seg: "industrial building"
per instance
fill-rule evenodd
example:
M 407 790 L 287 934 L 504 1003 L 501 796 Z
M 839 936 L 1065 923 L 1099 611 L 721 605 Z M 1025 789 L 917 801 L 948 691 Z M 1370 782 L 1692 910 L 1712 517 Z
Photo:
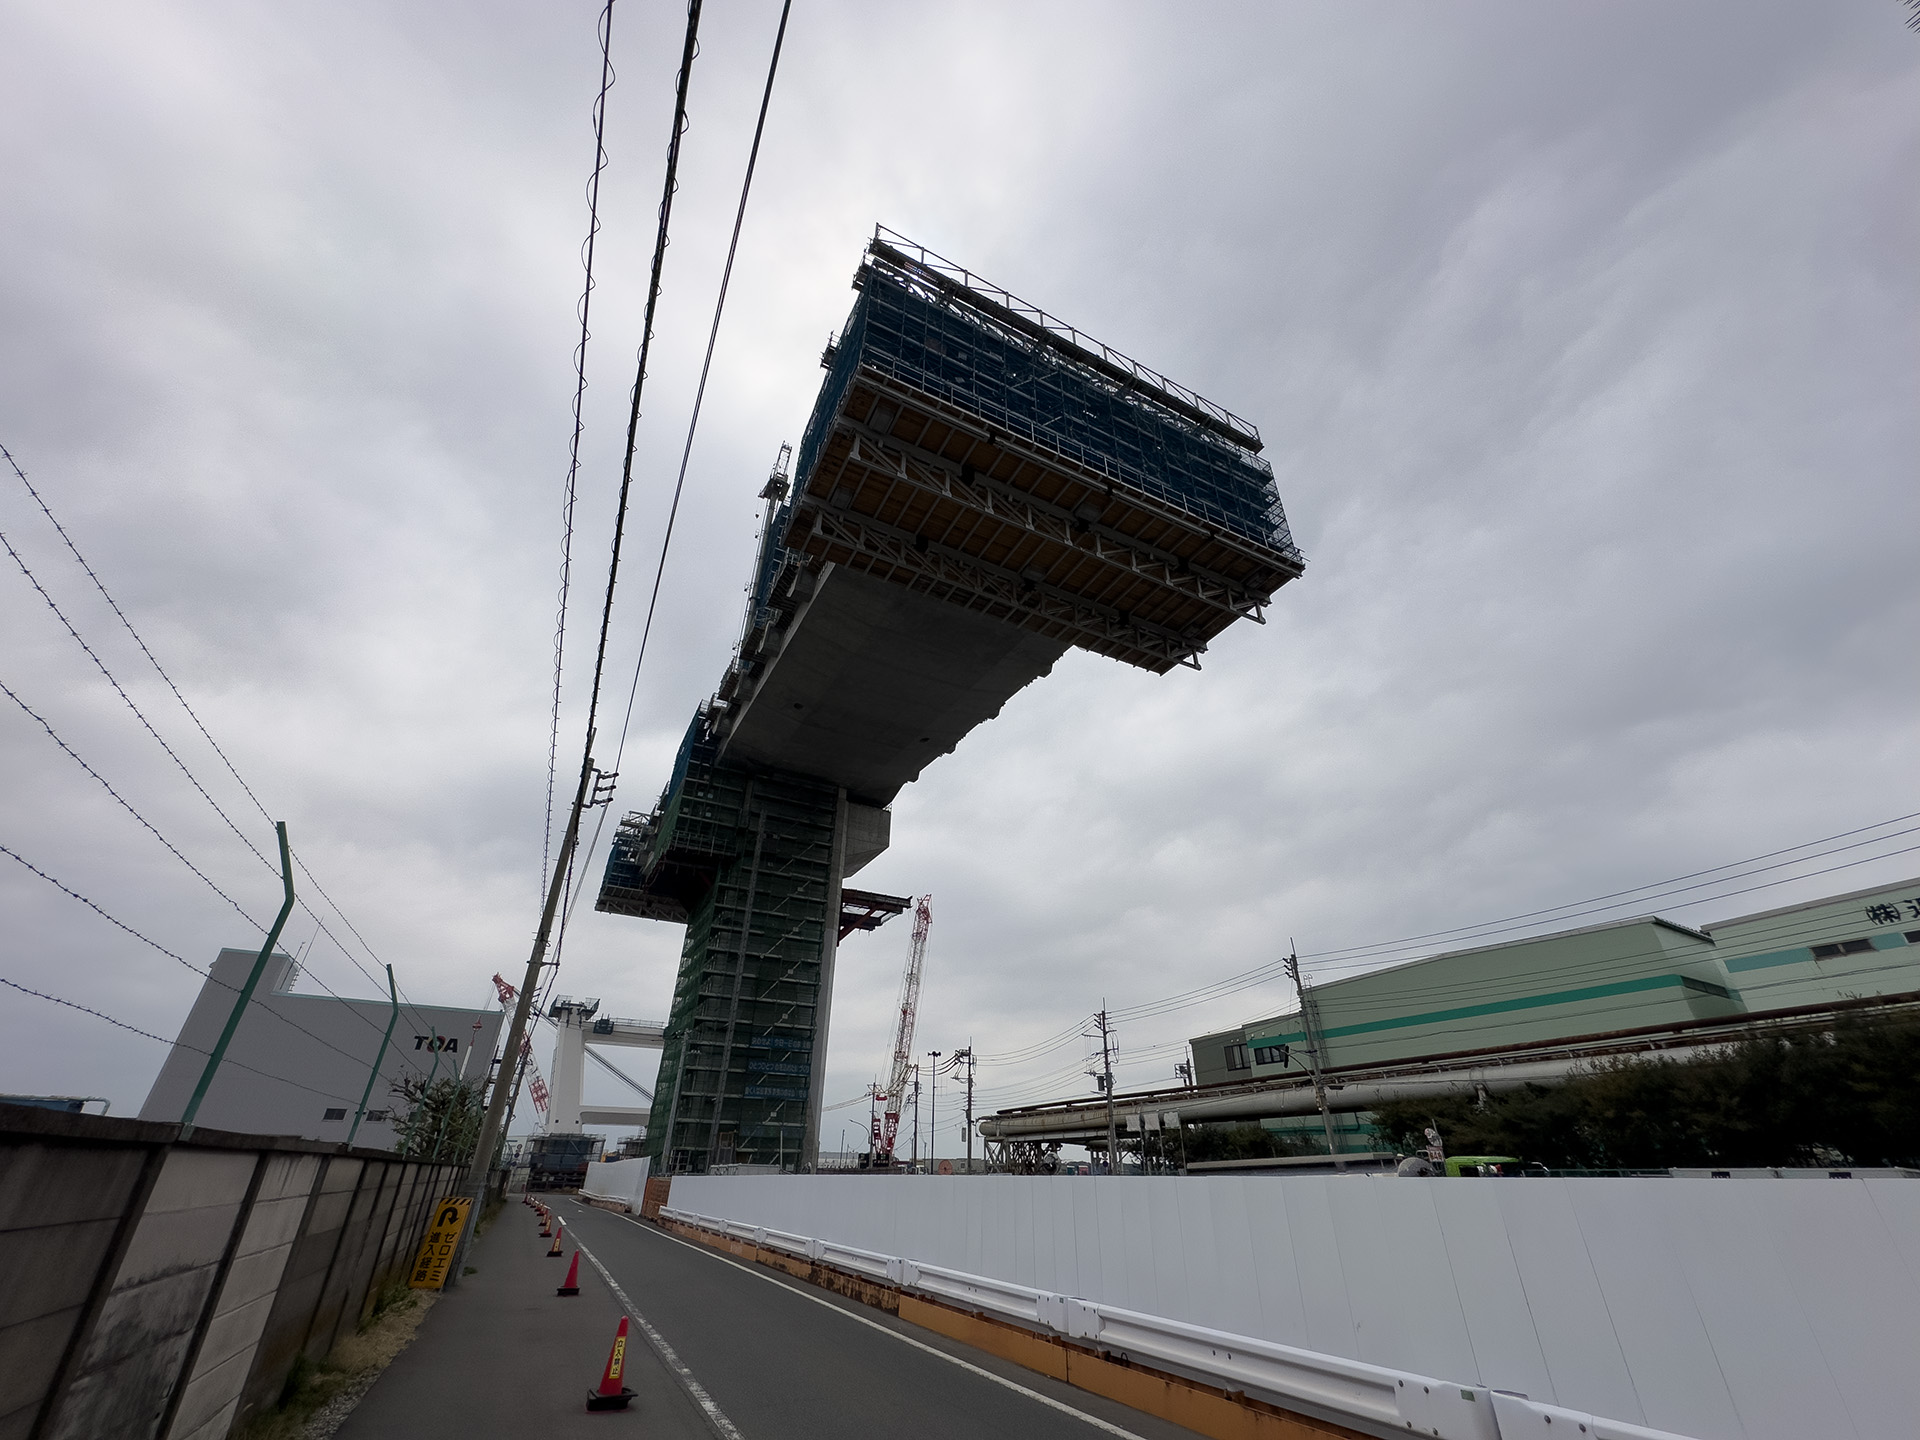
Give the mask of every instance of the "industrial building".
M 298 969 L 290 955 L 271 954 L 196 1116 L 196 1124 L 212 1129 L 340 1142 L 381 1149 L 395 1148 L 401 1138 L 394 1089 L 402 1080 L 459 1077 L 478 1085 L 488 1079 L 504 1017 L 502 1011 L 399 1004 L 397 1016 L 390 999 L 362 1000 L 291 992 Z M 216 959 L 138 1115 L 142 1121 L 179 1122 L 259 952 L 224 948 Z M 366 1113 L 354 1125 L 364 1092 Z M 380 1072 L 367 1089 L 377 1057 Z
M 1634 918 L 1498 945 L 1457 951 L 1313 986 L 1324 1067 L 1360 1066 L 1543 1043 L 1920 990 L 1920 883 L 1920 879 L 1725 920 L 1695 929 L 1655 917 Z M 1298 1010 L 1190 1041 L 1196 1081 L 1202 1084 L 1303 1073 L 1307 1034 Z
M 1197 664 L 1209 640 L 1239 619 L 1259 619 L 1275 591 L 1303 571 L 1255 427 L 923 248 L 881 229 L 862 258 L 851 317 L 821 359 L 828 371 L 789 477 L 780 464 L 760 494 L 766 505 L 743 635 L 713 698 L 693 717 L 657 806 L 620 823 L 596 908 L 687 926 L 647 1135 L 656 1169 L 681 1172 L 734 1163 L 808 1168 L 816 1163 L 835 951 L 841 939 L 905 909 L 908 899 L 848 891 L 844 883 L 889 845 L 891 799 L 1075 645 L 1159 673 Z
M 1920 1006 L 1920 878 L 1690 927 L 1651 915 L 1455 951 L 1308 986 L 1309 1006 L 1190 1040 L 1193 1085 L 1117 1096 L 1118 1127 L 1133 1135 L 1165 1125 L 1253 1121 L 1324 1149 L 1328 1129 L 1342 1152 L 1372 1151 L 1371 1108 L 1390 1100 L 1504 1089 L 1556 1080 L 1597 1059 L 1628 1054 L 1682 1054 L 1756 1035 L 1824 1028 L 1848 1013 Z M 1022 1146 L 1105 1141 L 1106 1101 L 1091 1098 L 1006 1109 L 979 1122 L 990 1151 L 1003 1165 L 1023 1163 Z M 1311 1077 L 1316 1050 L 1325 1090 L 1325 1115 Z

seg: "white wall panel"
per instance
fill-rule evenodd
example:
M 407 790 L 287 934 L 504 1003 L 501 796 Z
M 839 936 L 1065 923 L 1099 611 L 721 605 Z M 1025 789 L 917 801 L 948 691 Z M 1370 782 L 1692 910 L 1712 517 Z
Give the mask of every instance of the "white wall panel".
M 1378 1251 L 1392 1256 L 1391 1268 L 1378 1278 L 1379 1293 L 1388 1299 L 1375 1330 L 1376 1339 L 1390 1336 L 1381 1353 L 1409 1357 L 1408 1362 L 1388 1362 L 1434 1376 L 1478 1378 L 1476 1357 L 1434 1203 L 1432 1186 L 1368 1186 L 1362 1187 L 1373 1199 L 1376 1233 L 1391 1238 L 1391 1245 Z M 1356 1237 L 1354 1245 L 1365 1245 L 1364 1237 Z
M 1510 1390 L 1542 1400 L 1550 1397 L 1552 1386 L 1541 1344 L 1494 1190 L 1491 1182 L 1456 1185 L 1442 1183 L 1424 1186 L 1434 1209 L 1475 1362 L 1474 1378 L 1491 1387 Z
M 1469 1185 L 1486 1184 L 1499 1205 L 1531 1315 L 1540 1337 L 1552 1393 L 1534 1398 L 1634 1423 L 1646 1423 L 1566 1191 L 1566 1182 L 1523 1180 L 1513 1182 L 1472 1180 Z M 1606 1186 L 1610 1181 L 1581 1182 Z
M 1889 1262 L 1895 1252 L 1880 1213 L 1864 1187 L 1845 1185 L 1827 1195 L 1825 1183 L 1795 1183 L 1761 1213 L 1781 1262 L 1785 1280 L 1799 1303 L 1857 1434 L 1883 1435 L 1903 1423 L 1920 1429 L 1920 1294 L 1909 1281 L 1902 1264 Z
M 1920 1183 L 1897 1180 L 1417 1180 L 1392 1177 L 739 1177 L 677 1177 L 674 1205 L 1384 1366 L 1521 1392 L 1537 1400 L 1710 1440 L 1800 1440 L 1808 1435 L 1907 1440 L 1920 1429 Z
M 1347 1280 L 1338 1247 L 1338 1237 L 1329 1200 L 1329 1180 L 1311 1176 L 1286 1190 L 1286 1221 L 1291 1232 L 1293 1257 L 1302 1292 L 1302 1305 L 1306 1321 L 1305 1349 L 1355 1359 L 1361 1359 Z
M 1292 1232 L 1287 1220 L 1286 1193 L 1280 1187 L 1258 1188 L 1222 1181 L 1213 1182 L 1219 1191 L 1232 1197 L 1232 1206 L 1244 1215 L 1249 1244 L 1247 1254 L 1250 1264 L 1238 1276 L 1243 1282 L 1250 1277 L 1256 1294 L 1261 1324 L 1249 1332 L 1300 1348 L 1311 1348 L 1302 1287 L 1293 1247 Z M 1231 1274 L 1234 1256 L 1232 1251 L 1222 1257 L 1224 1272 Z
M 1610 1179 L 1567 1190 L 1583 1241 L 1600 1282 L 1609 1315 L 1648 1424 L 1709 1440 L 1743 1434 L 1728 1385 L 1682 1266 L 1682 1229 L 1669 1216 L 1677 1194 Z
M 1894 1253 L 1904 1264 L 1906 1281 L 1915 1293 L 1920 1293 L 1920 1186 L 1903 1179 L 1874 1179 L 1859 1182 L 1873 1203 L 1886 1233 L 1890 1236 Z
M 1141 1177 L 1145 1182 L 1141 1189 L 1145 1212 L 1142 1228 L 1134 1236 L 1144 1278 L 1150 1278 L 1154 1297 L 1154 1305 L 1140 1307 L 1149 1313 L 1182 1319 L 1191 1318 L 1185 1263 L 1183 1217 L 1177 1187 L 1184 1183 L 1176 1177 Z
M 1724 1183 L 1715 1189 L 1710 1181 L 1677 1194 L 1662 1208 L 1675 1237 L 1681 1267 L 1709 1333 L 1746 1435 L 1758 1440 L 1780 1440 L 1809 1435 L 1844 1437 L 1855 1433 L 1806 1319 L 1805 1311 L 1787 1278 L 1760 1211 L 1790 1198 L 1761 1192 L 1810 1181 Z

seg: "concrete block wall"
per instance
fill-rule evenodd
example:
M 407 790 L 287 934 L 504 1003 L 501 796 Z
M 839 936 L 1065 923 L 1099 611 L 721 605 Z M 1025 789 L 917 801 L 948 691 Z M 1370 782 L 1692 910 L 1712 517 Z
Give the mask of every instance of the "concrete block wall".
M 197 1130 L 183 1142 L 179 1127 L 0 1105 L 0 1440 L 218 1440 L 255 1407 L 275 1402 L 300 1355 L 317 1360 L 367 1315 L 382 1285 L 403 1276 L 434 1202 L 458 1182 L 458 1170 L 315 1142 Z
M 113 1261 L 131 1227 L 129 1218 L 160 1166 L 156 1156 L 138 1149 L 73 1151 L 57 1143 L 24 1136 L 18 1144 L 7 1145 L 0 1173 L 0 1273 L 7 1281 L 0 1289 L 0 1440 L 25 1440 L 37 1423 L 42 1400 L 50 1390 L 66 1355 L 69 1341 L 86 1316 L 97 1275 Z
M 128 1440 L 147 1440 L 159 1431 L 177 1374 L 183 1369 L 250 1189 L 257 1158 L 244 1152 L 182 1148 L 168 1152 L 100 1312 L 68 1372 L 57 1422 L 41 1432 L 52 1440 L 89 1440 L 110 1435 Z
M 260 1172 L 251 1209 L 234 1250 L 225 1279 L 168 1433 L 171 1440 L 220 1440 L 232 1425 L 246 1377 L 252 1370 L 258 1345 L 307 1206 L 321 1162 L 315 1155 L 270 1155 L 259 1158 Z

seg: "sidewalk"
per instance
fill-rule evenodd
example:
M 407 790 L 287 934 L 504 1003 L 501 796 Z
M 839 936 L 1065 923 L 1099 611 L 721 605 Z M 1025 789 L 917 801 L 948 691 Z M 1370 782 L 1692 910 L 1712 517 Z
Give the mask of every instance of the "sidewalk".
M 477 1270 L 444 1294 L 423 1323 L 419 1335 L 398 1357 L 336 1432 L 337 1440 L 443 1440 L 468 1440 L 491 1435 L 565 1436 L 616 1432 L 712 1440 L 703 1415 L 637 1330 L 628 1338 L 624 1381 L 637 1394 L 627 1411 L 588 1413 L 584 1399 L 600 1379 L 623 1309 L 597 1270 L 582 1257 L 577 1298 L 556 1296 L 574 1249 L 569 1245 L 564 1259 L 547 1258 L 550 1241 L 539 1236 L 539 1220 L 515 1197 L 471 1248 L 468 1263 Z

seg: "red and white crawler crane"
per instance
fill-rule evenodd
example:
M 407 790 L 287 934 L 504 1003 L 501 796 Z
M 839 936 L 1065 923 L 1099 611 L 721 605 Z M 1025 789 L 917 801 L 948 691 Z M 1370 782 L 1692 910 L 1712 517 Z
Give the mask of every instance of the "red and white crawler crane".
M 884 1093 L 882 1113 L 875 1117 L 871 1142 L 874 1169 L 891 1169 L 894 1151 L 911 1068 L 913 1039 L 926 946 L 931 923 L 930 895 L 918 899 L 909 957 L 900 993 L 896 1034 L 889 1085 Z

